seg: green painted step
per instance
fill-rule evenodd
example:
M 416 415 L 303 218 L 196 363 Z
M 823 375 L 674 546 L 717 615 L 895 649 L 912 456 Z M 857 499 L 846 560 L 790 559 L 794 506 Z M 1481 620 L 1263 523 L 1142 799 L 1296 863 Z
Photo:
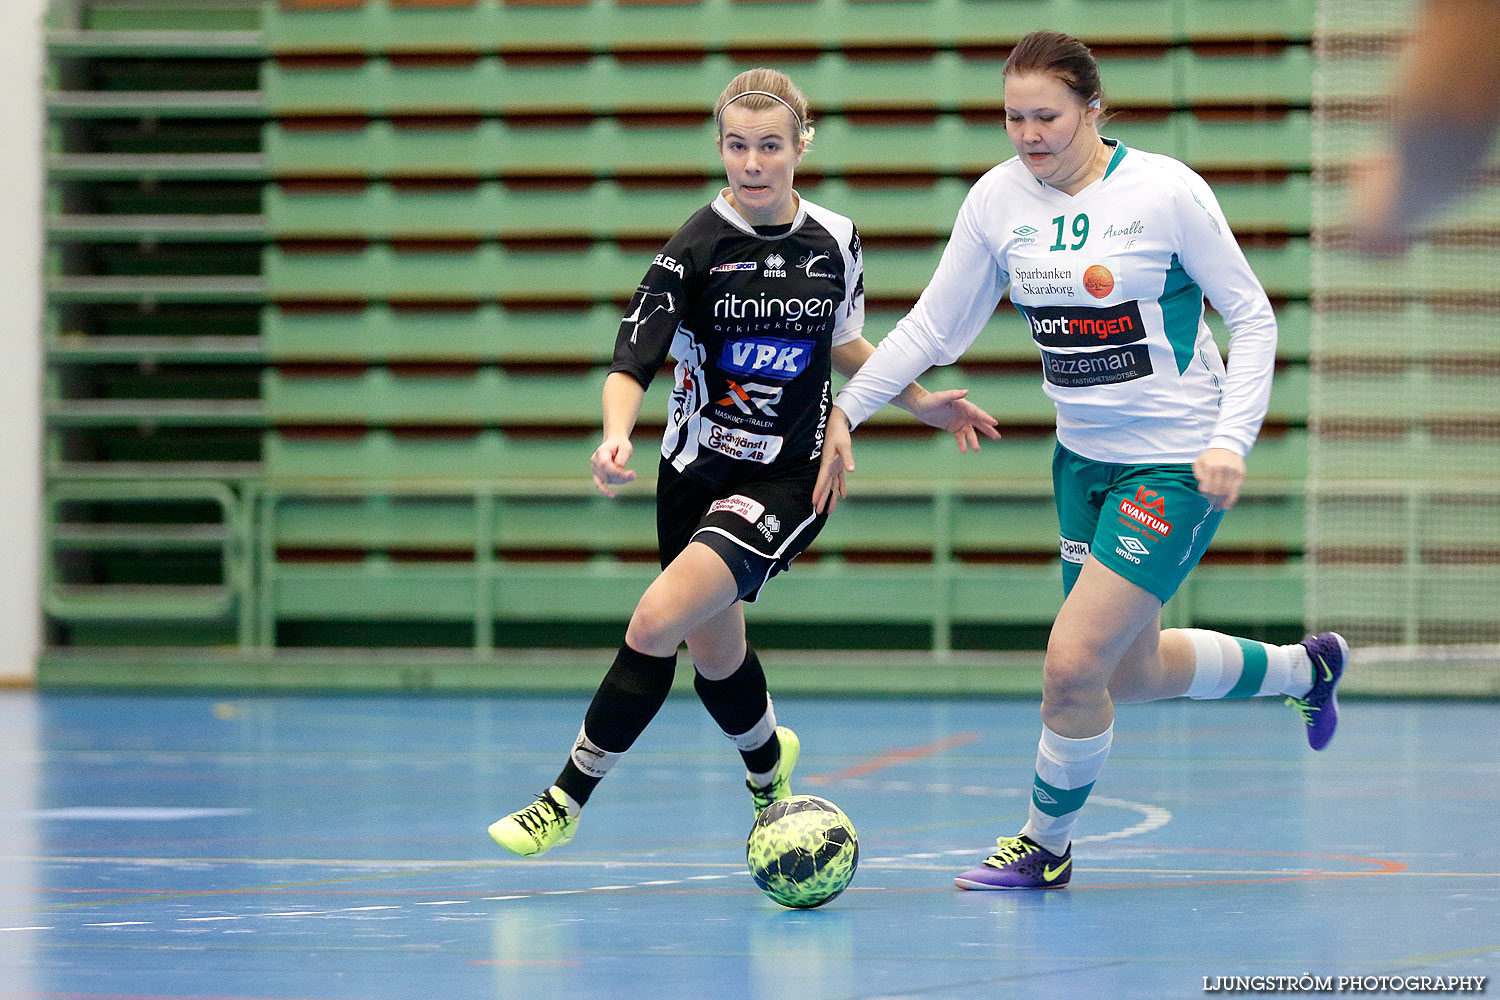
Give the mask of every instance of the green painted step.
M 265 417 L 277 424 L 395 425 L 494 424 L 573 424 L 593 427 L 598 421 L 598 402 L 608 370 L 600 367 L 583 374 L 514 374 L 488 367 L 466 374 L 399 375 L 384 367 L 341 375 L 305 376 L 273 370 L 264 372 L 261 396 Z M 1011 424 L 1053 425 L 1056 411 L 1036 372 L 989 375 L 963 372 L 950 367 L 923 376 L 922 385 L 931 391 L 954 388 L 969 388 L 970 399 Z M 1306 422 L 1308 371 L 1299 366 L 1282 372 L 1273 384 L 1269 418 L 1276 423 Z M 666 392 L 647 394 L 642 419 L 654 423 L 666 423 Z M 915 424 L 914 417 L 888 406 L 871 418 L 878 424 Z
M 266 188 L 264 230 L 276 239 L 476 239 L 581 236 L 603 239 L 620 237 L 666 239 L 694 212 L 718 196 L 724 178 L 714 177 L 688 189 L 648 189 L 604 179 L 593 181 L 580 190 L 514 187 L 495 180 L 476 182 L 473 187 L 415 187 L 379 182 L 342 189 L 271 186 Z M 803 197 L 852 218 L 866 239 L 886 234 L 947 237 L 970 184 L 961 178 L 935 177 L 926 182 L 872 187 L 836 178 L 797 184 Z M 1237 232 L 1307 232 L 1310 218 L 1310 181 L 1306 175 L 1292 174 L 1267 183 L 1217 182 L 1213 185 L 1232 228 Z M 108 225 L 108 217 L 95 217 L 97 226 Z
M 493 242 L 437 250 L 376 244 L 357 249 L 310 252 L 272 245 L 264 250 L 262 270 L 268 295 L 275 300 L 399 300 L 409 302 L 466 302 L 496 298 L 532 301 L 594 299 L 629 300 L 644 273 L 642 253 L 599 242 L 580 249 L 516 250 Z M 866 258 L 865 287 L 869 295 L 915 299 L 926 285 L 942 255 L 943 243 L 935 238 L 927 246 L 875 248 Z M 1279 246 L 1247 247 L 1246 255 L 1269 295 L 1305 299 L 1311 288 L 1310 242 L 1305 238 L 1291 238 Z
M 894 0 L 874 6 L 826 0 L 803 3 L 768 3 L 757 7 L 753 19 L 728 0 L 666 6 L 628 6 L 598 1 L 574 6 L 534 7 L 485 2 L 459 7 L 396 7 L 377 1 L 339 9 L 299 10 L 267 5 L 264 26 L 269 47 L 275 52 L 506 51 L 570 50 L 585 45 L 595 51 L 638 48 L 703 50 L 812 48 L 833 49 L 854 45 L 949 47 L 1011 44 L 1031 29 L 1050 28 L 1088 37 L 1093 44 L 1116 42 L 1170 42 L 1177 38 L 1175 5 L 1148 0 L 1008 0 L 1003 18 L 975 17 L 971 7 L 957 0 Z
M 376 56 L 358 63 L 269 62 L 264 69 L 263 84 L 266 106 L 275 117 L 311 115 L 614 113 L 694 110 L 738 73 L 756 64 L 720 52 L 694 60 L 619 59 L 611 55 L 527 62 L 484 56 L 465 62 L 421 66 Z M 1134 55 L 1104 52 L 1099 65 L 1112 107 L 1215 105 L 1309 105 L 1312 73 L 1310 47 L 1297 45 L 1257 54 L 1204 55 L 1186 47 Z M 824 114 L 860 109 L 991 110 L 999 95 L 1005 50 L 979 57 L 955 51 L 937 51 L 923 58 L 871 59 L 839 51 L 823 52 L 793 68 L 797 84 Z
M 272 305 L 264 309 L 262 323 L 267 357 L 278 362 L 307 361 L 371 362 L 448 361 L 483 362 L 557 361 L 606 363 L 610 360 L 622 310 L 611 303 L 578 308 L 526 311 L 488 303 L 461 309 L 422 310 L 375 304 L 335 312 L 295 311 Z M 1004 302 L 965 356 L 965 362 L 1035 362 L 1036 349 L 1017 311 Z M 1312 314 L 1306 301 L 1288 301 L 1278 308 L 1278 357 L 1298 362 L 1307 358 Z M 865 336 L 876 343 L 902 318 L 905 312 L 879 308 L 867 310 Z M 1210 311 L 1209 323 L 1222 347 L 1228 343 L 1221 318 Z M 1372 324 L 1365 322 L 1358 329 L 1367 332 Z
M 503 174 L 562 176 L 662 173 L 663 164 L 677 164 L 675 172 L 717 172 L 714 123 L 707 119 L 694 126 L 642 126 L 607 117 L 547 126 L 492 119 L 472 123 L 458 117 L 446 125 L 434 120 L 403 124 L 385 120 L 334 129 L 293 129 L 275 121 L 264 126 L 263 147 L 272 173 L 279 177 L 488 177 Z M 802 169 L 841 173 L 981 173 L 1012 154 L 1000 122 L 975 124 L 956 114 L 939 114 L 931 120 L 877 124 L 829 114 L 819 122 L 819 141 L 803 162 Z M 1183 111 L 1111 122 L 1104 131 L 1131 146 L 1175 156 L 1197 169 L 1280 170 L 1307 171 L 1311 164 L 1311 120 L 1309 112 L 1269 113 L 1243 120 L 1208 118 Z
M 50 55 L 58 57 L 123 58 L 191 58 L 208 59 L 259 58 L 267 54 L 262 33 L 257 30 L 114 29 L 102 30 L 51 28 L 45 32 L 45 44 Z
M 586 478 L 588 456 L 595 444 L 593 436 L 550 439 L 489 429 L 461 437 L 395 432 L 374 428 L 357 435 L 322 438 L 271 430 L 262 444 L 266 475 L 274 482 L 306 488 L 317 483 L 356 480 L 396 484 L 417 481 L 460 483 L 513 480 L 576 485 Z M 1053 443 L 1052 437 L 1011 435 L 999 442 L 987 443 L 979 454 L 960 455 L 948 435 L 906 438 L 856 437 L 855 452 L 859 468 L 850 485 L 856 492 L 859 481 L 927 490 L 935 483 L 982 483 L 1004 490 L 1023 484 L 1039 489 L 1049 482 Z M 1247 460 L 1250 481 L 1267 488 L 1285 489 L 1306 479 L 1306 431 L 1292 430 L 1263 436 Z M 655 462 L 642 434 L 637 465 L 647 470 Z

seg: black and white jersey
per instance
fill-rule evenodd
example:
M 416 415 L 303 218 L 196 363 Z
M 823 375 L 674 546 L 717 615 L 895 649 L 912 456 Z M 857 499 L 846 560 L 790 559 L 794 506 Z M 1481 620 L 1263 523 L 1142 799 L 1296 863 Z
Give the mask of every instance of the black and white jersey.
M 628 373 L 647 387 L 670 351 L 676 365 L 662 454 L 675 468 L 713 486 L 743 482 L 808 468 L 820 458 L 830 404 L 831 348 L 860 337 L 864 319 L 862 259 L 858 234 L 851 220 L 801 199 L 796 218 L 785 231 L 766 236 L 739 216 L 722 195 L 694 214 L 655 258 L 620 324 L 611 371 Z

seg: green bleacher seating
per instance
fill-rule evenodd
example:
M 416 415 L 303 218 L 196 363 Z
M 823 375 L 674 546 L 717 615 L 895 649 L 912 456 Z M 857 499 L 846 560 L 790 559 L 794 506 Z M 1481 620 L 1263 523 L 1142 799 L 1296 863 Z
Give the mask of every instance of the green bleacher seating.
M 1305 43 L 1313 37 L 1314 5 L 1298 0 L 1264 0 L 1251 4 L 1240 3 L 1235 0 L 1194 0 L 1179 7 L 1183 37 L 1195 41 L 1290 42 Z
M 201 276 L 146 275 L 106 276 L 79 275 L 48 278 L 47 286 L 49 300 L 58 304 L 206 302 L 234 302 L 257 303 L 265 301 L 267 294 L 265 280 L 255 276 Z
M 505 308 L 494 302 L 441 310 L 408 308 L 396 309 L 382 303 L 337 310 L 298 310 L 275 306 L 266 308 L 262 322 L 268 357 L 277 362 L 308 361 L 522 361 L 601 362 L 609 360 L 622 311 L 613 304 L 531 311 Z
M 1008 46 L 1029 31 L 1045 27 L 1072 32 L 1100 43 L 1166 43 L 1177 39 L 1174 4 L 1141 0 L 1008 0 L 1001 16 L 979 16 L 962 0 L 890 0 L 875 6 L 824 0 L 758 6 L 759 15 L 748 19 L 732 0 L 703 0 L 699 3 L 652 5 L 614 4 L 602 0 L 576 5 L 516 5 L 488 2 L 437 7 L 418 5 L 402 7 L 376 0 L 358 5 L 303 3 L 267 7 L 265 26 L 269 46 L 274 53 L 451 52 L 551 52 L 652 50 L 719 51 L 732 47 L 765 51 L 807 49 L 835 50 L 859 46 L 956 48 L 976 46 Z
M 196 29 L 177 27 L 166 29 L 90 29 L 54 26 L 46 29 L 45 42 L 49 55 L 55 58 L 142 59 L 185 57 L 200 59 L 261 59 L 265 54 L 262 33 L 257 29 L 239 30 L 218 28 Z
M 550 489 L 579 486 L 593 445 L 593 435 L 543 438 L 491 428 L 474 428 L 462 434 L 339 427 L 320 434 L 316 428 L 280 429 L 268 433 L 263 447 L 268 477 L 287 484 L 333 483 L 340 479 L 387 483 L 407 490 L 416 481 L 453 484 L 494 480 L 521 481 Z M 869 480 L 918 490 L 927 482 L 946 483 L 1020 484 L 1033 489 L 1047 489 L 1053 445 L 1050 437 L 1012 434 L 985 447 L 979 456 L 959 454 L 947 436 L 874 437 L 858 446 L 860 473 Z M 1249 459 L 1250 477 L 1259 489 L 1290 489 L 1305 475 L 1305 435 L 1301 430 L 1264 436 Z M 650 456 L 649 440 L 644 429 L 638 451 Z M 642 475 L 653 471 L 643 464 Z
M 124 615 L 155 620 L 212 619 L 236 614 L 249 608 L 248 525 L 235 491 L 223 484 L 154 483 L 52 483 L 48 497 L 48 545 L 59 554 L 84 553 L 114 558 L 103 580 L 63 581 L 48 563 L 41 604 L 45 612 L 72 619 L 112 619 Z M 217 580 L 199 583 L 163 582 L 142 571 L 141 559 L 160 561 L 164 553 L 177 562 L 198 556 L 216 569 Z
M 82 12 L 81 22 L 74 27 L 87 30 L 119 32 L 163 31 L 178 32 L 221 32 L 238 33 L 256 30 L 261 22 L 261 3 L 257 0 L 104 0 L 100 2 L 78 4 Z
M 701 115 L 703 106 L 736 73 L 753 65 L 721 51 L 687 60 L 606 54 L 538 59 L 488 55 L 456 60 L 451 57 L 349 57 L 338 61 L 289 58 L 266 64 L 263 78 L 266 107 L 278 117 L 349 115 L 517 115 L 679 112 Z M 1306 45 L 1259 49 L 1146 48 L 1103 52 L 1100 62 L 1111 108 L 1309 106 L 1311 89 L 1311 51 Z M 974 53 L 954 51 L 819 52 L 809 61 L 795 60 L 795 76 L 817 112 L 928 110 L 993 110 L 999 105 L 1005 49 Z
M 338 122 L 334 128 L 286 122 L 267 125 L 263 146 L 273 176 L 302 178 L 467 177 L 585 177 L 596 175 L 692 176 L 716 168 L 714 124 L 707 118 L 663 127 L 608 118 L 540 124 L 498 119 L 471 120 L 459 117 L 440 125 L 432 119 Z M 875 122 L 830 115 L 821 119 L 817 149 L 809 166 L 828 173 L 981 173 L 1009 156 L 1001 122 L 968 122 L 962 115 L 943 113 L 907 122 Z M 1176 156 L 1199 169 L 1309 170 L 1312 126 L 1305 110 L 1219 118 L 1183 111 L 1150 116 L 1124 115 L 1105 126 L 1108 134 L 1132 146 Z
M 679 223 L 719 194 L 723 178 L 713 177 L 685 186 L 652 187 L 606 179 L 580 185 L 508 184 L 497 180 L 394 184 L 388 181 L 273 185 L 265 193 L 265 228 L 284 239 L 513 239 L 554 237 L 609 239 L 622 235 L 666 241 Z M 832 207 L 856 221 L 866 238 L 888 235 L 946 237 L 969 186 L 960 178 L 934 176 L 875 184 L 835 176 L 798 184 L 799 191 L 810 200 Z M 1232 227 L 1241 235 L 1263 232 L 1307 233 L 1310 223 L 1310 185 L 1306 175 L 1288 174 L 1278 178 L 1254 181 L 1210 178 Z
M 47 96 L 47 112 L 52 119 L 137 117 L 154 119 L 169 118 L 264 118 L 265 112 L 259 91 L 187 92 L 86 92 L 54 91 Z
M 259 153 L 174 153 L 170 154 L 56 152 L 47 154 L 48 176 L 53 180 L 74 182 L 123 180 L 149 182 L 174 180 L 216 181 L 263 180 L 268 174 L 266 159 Z
M 711 53 L 697 59 L 650 60 L 599 55 L 578 59 L 521 60 L 490 56 L 422 63 L 409 57 L 398 61 L 381 57 L 336 63 L 284 60 L 267 64 L 263 81 L 266 105 L 276 116 L 335 115 L 468 114 L 505 115 L 582 113 L 597 114 L 668 112 L 697 113 L 737 73 L 753 65 L 724 53 Z M 830 51 L 796 67 L 797 82 L 822 114 L 855 110 L 946 109 L 994 109 L 998 104 L 1005 51 L 999 50 L 978 58 L 955 52 L 870 58 Z M 1140 55 L 1110 58 L 1103 65 L 1112 106 L 1159 106 L 1171 103 L 1178 64 L 1193 61 L 1188 50 L 1147 50 Z M 1274 71 L 1250 76 L 1246 98 L 1263 102 L 1277 80 Z M 1287 71 L 1289 93 L 1307 103 L 1307 80 L 1297 93 L 1294 66 Z M 1215 69 L 1259 70 L 1260 60 L 1238 60 Z M 1220 95 L 1233 94 L 1231 77 L 1219 81 Z
M 47 234 L 54 243 L 139 243 L 149 241 L 180 243 L 193 242 L 263 242 L 267 235 L 264 218 L 260 215 L 207 214 L 133 215 L 111 214 L 54 214 L 47 219 Z
M 1310 46 L 1302 45 L 1236 47 L 1218 50 L 1204 49 L 1187 50 L 1181 60 L 1181 96 L 1191 106 L 1310 106 L 1312 96 L 1313 54 Z M 1230 4 L 1213 0 L 1215 6 L 1228 9 Z
M 260 401 L 244 401 L 217 411 L 197 401 L 163 400 L 89 401 L 89 408 L 74 402 L 58 419 L 110 421 L 147 417 L 153 405 L 161 407 L 162 422 L 233 422 L 247 425 L 267 421 L 280 425 L 391 426 L 567 426 L 592 428 L 598 421 L 599 400 L 607 369 L 599 368 L 556 374 L 512 374 L 487 366 L 460 374 L 418 371 L 400 375 L 382 367 L 328 374 L 299 375 L 294 368 L 265 373 Z M 1050 428 L 1056 416 L 1034 370 L 1002 375 L 974 373 L 950 366 L 928 373 L 921 381 L 929 390 L 968 387 L 974 400 L 1008 424 Z M 1305 422 L 1307 414 L 1307 372 L 1294 367 L 1275 381 L 1268 419 L 1274 423 Z M 641 417 L 649 423 L 666 423 L 666 393 L 649 393 Z M 911 422 L 911 418 L 891 407 L 871 418 L 878 424 Z M 1446 406 L 1441 412 L 1462 412 L 1462 404 Z
M 480 524 L 480 502 L 473 496 L 374 495 L 334 496 L 291 495 L 276 504 L 275 542 L 284 549 L 443 555 L 470 553 L 485 540 L 505 552 L 653 553 L 656 544 L 652 498 L 644 489 L 634 488 L 612 501 L 596 494 L 497 495 L 486 506 L 487 524 Z M 1056 546 L 1056 523 L 1050 497 L 1039 491 L 1018 491 L 998 496 L 977 491 L 956 495 L 943 515 L 948 524 L 944 529 L 928 490 L 913 490 L 912 495 L 873 491 L 877 485 L 854 479 L 853 495 L 844 501 L 818 538 L 818 555 L 927 550 L 945 546 L 963 559 L 980 554 L 1045 552 Z M 1301 542 L 1302 499 L 1273 493 L 1252 493 L 1221 526 L 1215 541 L 1215 550 L 1297 549 Z
M 497 243 L 457 244 L 450 247 L 405 249 L 401 245 L 374 244 L 354 250 L 317 253 L 291 252 L 282 247 L 267 247 L 263 267 L 267 293 L 273 300 L 318 301 L 382 300 L 410 302 L 464 302 L 494 298 L 517 301 L 628 300 L 644 272 L 644 255 L 597 242 L 580 249 L 511 250 Z M 915 300 L 930 278 L 941 256 L 942 244 L 934 239 L 926 248 L 868 246 L 865 254 L 866 289 L 870 295 Z M 1309 246 L 1306 239 L 1290 239 L 1279 245 L 1246 247 L 1246 253 L 1268 293 L 1280 297 L 1306 297 L 1310 282 Z
M 314 309 L 266 308 L 262 321 L 266 357 L 277 362 L 513 362 L 608 363 L 622 310 L 613 303 L 531 310 L 489 303 L 451 308 L 392 307 L 378 303 L 350 308 Z M 1033 362 L 1037 351 L 1018 314 L 1004 304 L 964 357 L 968 362 Z M 1291 362 L 1306 362 L 1312 318 L 1306 301 L 1287 301 L 1278 305 L 1278 357 Z M 877 306 L 867 309 L 865 334 L 876 343 L 904 316 L 904 310 Z M 1210 311 L 1209 321 L 1221 346 L 1228 343 L 1221 319 Z
M 736 70 L 774 50 L 813 100 L 819 132 L 798 180 L 806 197 L 854 217 L 866 239 L 869 338 L 884 336 L 923 288 L 971 180 L 1009 154 L 999 110 L 1001 63 L 1011 42 L 1036 26 L 1073 31 L 1099 47 L 1113 118 L 1103 131 L 1132 145 L 1180 157 L 1207 175 L 1276 306 L 1282 339 L 1268 427 L 1251 457 L 1245 496 L 1167 619 L 1292 628 L 1302 619 L 1302 486 L 1307 472 L 1311 6 L 1306 0 L 1010 0 L 991 11 L 966 0 L 651 3 L 345 0 L 87 0 L 49 27 L 47 419 L 48 573 L 43 602 L 58 643 L 232 645 L 251 653 L 288 642 L 345 643 L 359 622 L 386 641 L 437 634 L 484 651 L 504 626 L 619 626 L 655 570 L 651 490 L 665 391 L 648 394 L 636 445 L 641 480 L 615 502 L 594 495 L 586 473 L 619 316 L 653 250 L 722 185 L 707 104 Z M 923 376 L 930 389 L 964 385 L 1005 423 L 1006 438 L 970 456 L 888 408 L 857 438 L 855 490 L 809 555 L 760 602 L 757 620 L 792 624 L 871 619 L 929 629 L 933 648 L 948 649 L 954 628 L 1042 628 L 1061 602 L 1050 491 L 1051 409 L 1035 372 L 1036 350 L 1016 312 L 1005 304 L 960 364 Z M 1406 384 L 1394 375 L 1369 388 L 1385 396 L 1424 388 L 1441 394 L 1440 419 L 1470 404 L 1458 387 Z M 1462 458 L 1462 444 L 1428 440 L 1399 452 L 1414 461 Z M 1451 247 L 1419 266 L 1465 273 L 1480 253 Z M 1386 274 L 1350 265 L 1349 288 L 1374 287 Z M 1350 323 L 1349 342 L 1378 349 L 1378 331 Z M 1351 125 L 1335 148 L 1352 150 L 1364 133 Z M 1441 310 L 1406 307 L 1441 329 Z

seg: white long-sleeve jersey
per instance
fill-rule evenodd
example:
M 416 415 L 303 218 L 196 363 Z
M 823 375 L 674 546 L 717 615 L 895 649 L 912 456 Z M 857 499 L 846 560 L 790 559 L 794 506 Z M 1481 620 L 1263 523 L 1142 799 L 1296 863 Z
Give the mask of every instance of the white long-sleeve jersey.
M 1006 290 L 1029 325 L 1041 356 L 1045 390 L 1056 406 L 1059 443 L 1086 459 L 1122 464 L 1191 462 L 1210 446 L 1248 454 L 1268 407 L 1276 344 L 1275 315 L 1206 182 L 1178 160 L 1104 140 L 1115 148 L 1104 176 L 1072 197 L 1037 180 L 1017 157 L 988 170 L 967 194 L 938 267 L 919 300 L 834 400 L 855 427 L 932 365 L 956 362 L 983 328 Z M 1224 317 L 1230 332 L 1230 361 L 1227 369 L 1203 317 L 1205 296 Z

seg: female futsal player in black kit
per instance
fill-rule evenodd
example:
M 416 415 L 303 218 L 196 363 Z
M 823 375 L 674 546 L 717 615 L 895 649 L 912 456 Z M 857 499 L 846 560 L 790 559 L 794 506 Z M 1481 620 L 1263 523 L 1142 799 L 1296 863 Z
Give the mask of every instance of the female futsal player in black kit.
M 529 858 L 573 839 L 580 811 L 595 787 L 641 734 L 663 704 L 674 678 L 678 646 L 686 641 L 695 669 L 695 690 L 743 758 L 755 811 L 787 795 L 800 748 L 796 734 L 777 722 L 760 662 L 747 643 L 742 605 L 809 545 L 826 520 L 811 503 L 830 405 L 831 370 L 852 375 L 874 349 L 863 337 L 864 295 L 860 239 L 851 220 L 802 199 L 792 187 L 793 174 L 812 135 L 806 100 L 784 74 L 758 68 L 736 76 L 717 101 L 718 145 L 728 184 L 714 201 L 694 214 L 654 259 L 622 321 L 603 395 L 603 441 L 591 458 L 594 483 L 607 496 L 632 479 L 630 438 L 647 387 L 670 351 L 676 363 L 657 489 L 657 524 L 662 571 L 640 599 L 614 662 L 592 700 L 568 759 L 555 783 L 530 805 L 495 822 L 488 830 L 498 844 Z M 998 439 L 995 419 L 965 400 L 963 389 L 929 394 L 913 383 L 893 401 L 927 424 L 953 432 L 961 451 L 977 448 L 980 435 Z

